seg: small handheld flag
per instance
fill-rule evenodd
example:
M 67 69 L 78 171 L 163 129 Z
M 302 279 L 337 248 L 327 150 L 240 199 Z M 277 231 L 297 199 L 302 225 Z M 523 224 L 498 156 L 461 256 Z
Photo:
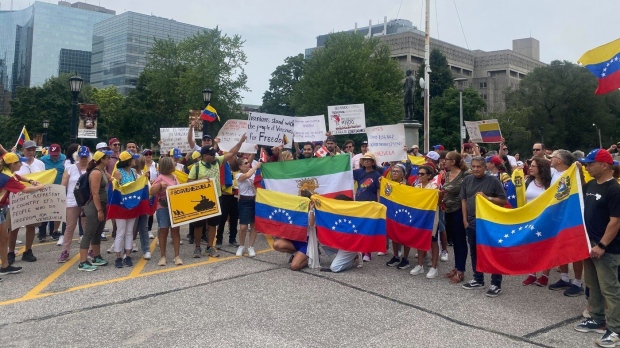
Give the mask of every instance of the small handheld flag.
M 214 108 L 210 105 L 208 105 L 202 112 L 200 118 L 202 120 L 209 122 L 213 122 L 217 119 L 219 123 L 220 119 L 217 113 L 216 109 Z
M 329 153 L 329 152 L 325 146 L 321 146 L 315 153 L 315 156 L 318 157 L 324 157 L 328 155 Z
M 15 146 L 19 145 L 23 145 L 24 142 L 30 140 L 30 138 L 26 129 L 24 125 L 20 134 L 18 138 L 17 142 Z

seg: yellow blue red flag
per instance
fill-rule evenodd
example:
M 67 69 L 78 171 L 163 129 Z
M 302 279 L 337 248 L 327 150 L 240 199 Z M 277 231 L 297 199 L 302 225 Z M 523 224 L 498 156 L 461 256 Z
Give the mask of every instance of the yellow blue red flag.
M 212 122 L 213 122 L 217 119 L 219 123 L 220 119 L 220 118 L 217 113 L 216 109 L 209 104 L 202 112 L 200 118 L 205 121 Z
M 152 208 L 154 201 L 149 199 L 148 180 L 147 176 L 141 176 L 135 181 L 121 186 L 117 180 L 113 180 L 113 184 L 108 189 L 108 203 L 107 208 L 108 210 L 107 219 L 127 219 L 136 218 L 143 215 L 152 213 Z
M 604 94 L 616 90 L 620 88 L 620 39 L 616 40 L 588 51 L 581 56 L 578 61 L 598 79 L 598 86 L 594 94 Z
M 263 189 L 257 189 L 255 208 L 255 224 L 256 230 L 262 233 L 286 239 L 305 242 L 307 239 L 308 214 L 310 198 Z
M 39 172 L 22 175 L 21 176 L 30 180 L 38 181 L 40 184 L 44 185 L 49 184 L 53 184 L 56 178 L 57 174 L 57 170 L 55 169 L 49 169 L 51 170 L 47 170 Z M 30 187 L 30 184 L 26 183 L 23 184 Z
M 526 189 L 525 184 L 525 177 L 524 172 L 522 168 L 517 168 L 513 170 L 511 179 L 515 189 L 516 203 L 516 207 L 523 207 L 526 203 L 525 193 Z

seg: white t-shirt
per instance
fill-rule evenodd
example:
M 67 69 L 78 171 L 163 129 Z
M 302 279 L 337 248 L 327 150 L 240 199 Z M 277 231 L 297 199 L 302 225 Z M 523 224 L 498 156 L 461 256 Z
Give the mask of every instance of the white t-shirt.
M 67 186 L 66 207 L 74 207 L 78 206 L 73 192 L 75 188 L 77 182 L 80 176 L 86 172 L 86 170 L 82 171 L 78 168 L 77 163 L 67 167 L 66 171 L 69 175 L 69 180 Z
M 155 164 L 154 160 L 148 168 L 149 173 L 151 182 L 155 180 L 157 178 L 158 174 L 156 163 Z
M 352 157 L 352 168 L 353 170 L 361 168 L 360 167 L 360 160 L 363 155 L 364 154 L 360 153 Z
M 175 169 L 180 171 L 184 171 L 184 165 L 180 163 L 176 163 L 175 168 Z
M 29 165 L 28 163 L 24 162 L 23 162 L 21 167 L 20 170 L 16 171 L 15 174 L 22 175 L 44 171 L 45 169 L 45 165 L 41 160 L 34 158 L 33 163 Z
M 242 196 L 255 196 L 256 192 L 254 186 L 254 176 L 256 175 L 252 174 L 248 179 L 241 181 L 240 182 L 239 177 L 244 174 L 240 172 L 238 172 L 235 177 L 238 183 L 239 191 L 239 195 Z
M 64 164 L 65 170 L 69 168 L 69 167 L 74 164 L 70 162 L 72 161 L 71 160 L 67 158 L 64 162 Z
M 555 183 L 560 178 L 564 175 L 565 171 L 560 172 L 555 169 L 556 168 L 551 168 L 551 173 L 552 175 L 551 180 L 551 184 Z
M 541 185 L 541 187 L 537 186 L 534 180 L 532 180 L 526 189 L 525 197 L 526 199 L 526 203 L 530 203 L 533 200 L 539 196 L 545 191 L 545 187 Z
M 507 157 L 509 161 L 509 162 L 513 168 L 516 168 L 517 166 L 517 161 L 515 157 L 510 155 L 507 155 Z

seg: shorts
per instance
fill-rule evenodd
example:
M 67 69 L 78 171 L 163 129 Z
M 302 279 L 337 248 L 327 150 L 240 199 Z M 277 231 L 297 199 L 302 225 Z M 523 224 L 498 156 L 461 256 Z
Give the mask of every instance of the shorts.
M 171 222 L 168 208 L 160 208 L 156 210 L 156 216 L 159 228 L 164 228 L 164 229 L 172 227 L 171 226 Z
M 199 228 L 203 228 L 207 226 L 213 227 L 217 227 L 219 224 L 221 215 L 219 215 L 213 217 L 196 221 L 193 222 L 194 229 Z
M 308 244 L 307 242 L 303 242 L 291 240 L 290 241 L 296 250 L 296 251 L 300 252 L 304 254 L 307 254 L 307 250 Z
M 238 209 L 239 223 L 243 225 L 254 223 L 255 219 L 255 200 L 238 200 Z

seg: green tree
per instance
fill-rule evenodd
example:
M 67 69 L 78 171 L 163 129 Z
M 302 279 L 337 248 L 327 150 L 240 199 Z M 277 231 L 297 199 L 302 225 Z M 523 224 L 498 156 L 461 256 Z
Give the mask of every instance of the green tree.
M 430 59 L 431 73 L 429 74 L 430 82 L 429 91 L 430 99 L 429 104 L 433 102 L 433 98 L 443 95 L 444 91 L 454 86 L 453 76 L 452 75 L 445 56 L 439 49 L 432 49 L 429 58 Z M 417 82 L 420 78 L 424 78 L 424 74 L 425 64 L 422 64 L 419 68 L 416 74 L 415 94 L 416 100 L 414 107 L 414 111 L 419 120 L 423 119 L 424 106 L 423 99 L 423 93 L 424 91 Z
M 455 149 L 459 150 L 460 142 L 460 130 L 458 126 L 460 117 L 459 90 L 454 88 L 449 88 L 443 91 L 443 94 L 432 99 L 430 110 L 430 144 L 441 144 L 447 149 Z M 484 101 L 480 96 L 478 92 L 471 88 L 468 88 L 463 91 L 463 117 L 465 121 L 473 121 L 482 119 L 481 112 L 485 105 Z
M 303 53 L 296 56 L 287 57 L 282 65 L 279 65 L 271 75 L 272 76 L 269 83 L 269 90 L 264 93 L 263 98 L 263 104 L 259 110 L 266 113 L 291 116 L 295 116 L 295 110 L 292 105 L 292 97 L 295 89 L 304 74 L 305 60 Z
M 91 94 L 92 101 L 99 106 L 100 112 L 97 127 L 98 138 L 105 140 L 104 141 L 114 136 L 119 136 L 123 133 L 121 127 L 124 114 L 124 105 L 125 97 L 122 96 L 115 86 L 112 86 L 107 88 L 101 89 L 93 88 Z

